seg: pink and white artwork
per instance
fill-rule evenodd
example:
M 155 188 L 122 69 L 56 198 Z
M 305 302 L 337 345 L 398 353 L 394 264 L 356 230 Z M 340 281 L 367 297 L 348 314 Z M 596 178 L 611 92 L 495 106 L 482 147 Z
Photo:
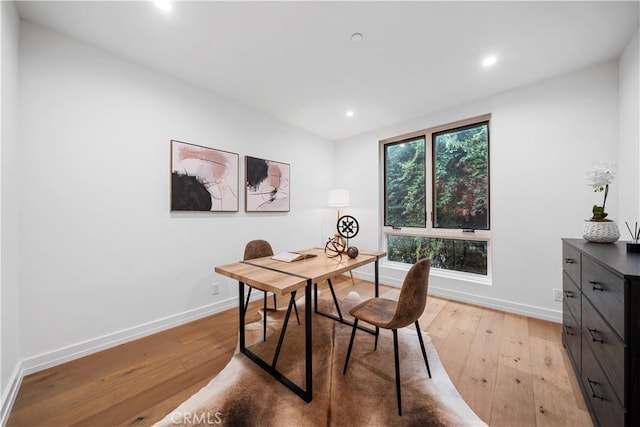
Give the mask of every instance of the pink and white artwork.
M 278 212 L 288 212 L 290 209 L 290 165 L 274 161 L 245 156 L 246 162 L 246 167 L 245 210 L 248 212 L 259 212 L 263 211 Z
M 238 212 L 239 154 L 187 143 L 171 140 L 171 168 L 172 172 L 171 195 L 171 211 L 203 211 L 226 212 Z

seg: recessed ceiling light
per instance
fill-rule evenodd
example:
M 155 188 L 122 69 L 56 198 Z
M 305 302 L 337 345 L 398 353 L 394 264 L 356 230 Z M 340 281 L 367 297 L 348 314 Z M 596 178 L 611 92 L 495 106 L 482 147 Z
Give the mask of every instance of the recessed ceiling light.
M 354 43 L 358 43 L 362 41 L 363 37 L 364 36 L 360 33 L 353 33 L 351 37 L 351 41 Z
M 489 56 L 488 56 L 483 60 L 482 65 L 486 67 L 488 67 L 494 65 L 497 61 L 497 57 L 493 55 Z
M 156 6 L 158 8 L 164 12 L 168 12 L 172 9 L 172 5 L 170 0 L 153 0 L 153 2 Z
M 348 117 L 352 117 L 354 116 L 354 112 L 352 110 L 348 110 L 346 113 L 347 118 Z

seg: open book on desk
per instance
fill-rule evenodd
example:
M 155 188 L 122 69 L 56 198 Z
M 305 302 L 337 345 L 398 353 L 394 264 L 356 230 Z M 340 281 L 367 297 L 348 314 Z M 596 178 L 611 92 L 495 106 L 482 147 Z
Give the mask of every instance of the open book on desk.
M 291 252 L 282 252 L 272 256 L 272 259 L 281 261 L 290 262 L 308 258 L 316 257 L 316 254 L 303 253 Z

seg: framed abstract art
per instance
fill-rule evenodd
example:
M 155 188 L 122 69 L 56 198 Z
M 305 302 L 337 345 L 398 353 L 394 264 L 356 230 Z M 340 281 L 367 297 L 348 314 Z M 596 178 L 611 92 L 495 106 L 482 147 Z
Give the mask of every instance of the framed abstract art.
M 239 207 L 238 197 L 239 177 L 239 154 L 173 140 L 171 140 L 171 170 L 172 174 L 171 187 L 171 211 L 180 211 L 238 212 Z
M 245 156 L 245 172 L 246 176 L 245 185 L 245 210 L 248 212 L 288 212 L 290 209 L 290 164 L 247 156 Z

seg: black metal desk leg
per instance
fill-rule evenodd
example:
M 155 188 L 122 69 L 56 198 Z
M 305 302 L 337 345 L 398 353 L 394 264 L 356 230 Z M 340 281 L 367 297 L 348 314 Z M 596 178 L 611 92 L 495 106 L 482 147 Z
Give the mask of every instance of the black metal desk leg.
M 244 286 L 245 286 L 243 282 L 239 282 L 239 336 L 240 352 L 245 354 L 245 313 L 246 309 L 244 306 Z
M 317 287 L 317 283 L 314 284 L 315 308 L 315 313 L 329 318 L 350 326 L 353 326 L 354 323 L 350 321 L 344 319 L 333 287 L 330 279 L 327 279 L 329 287 L 338 315 L 339 316 L 335 316 L 334 314 L 321 311 L 318 308 Z M 377 334 L 374 330 L 364 326 L 358 325 L 357 328 L 371 334 Z M 378 287 L 376 287 L 376 295 L 378 295 Z
M 293 291 L 291 294 L 290 300 L 283 324 L 278 342 L 272 363 L 272 368 L 276 368 L 277 363 L 282 346 L 283 342 L 286 332 L 292 308 L 295 304 L 295 297 L 297 291 Z
M 246 316 L 247 307 L 248 307 L 250 299 L 250 297 L 252 289 L 250 286 L 247 295 L 246 300 L 243 311 L 245 316 Z M 240 308 L 242 308 L 241 306 Z
M 316 313 L 318 313 L 318 284 L 316 283 L 314 283 L 314 308 Z
M 306 395 L 304 400 L 309 403 L 312 399 L 313 394 L 312 381 L 312 308 L 311 310 L 312 302 L 312 282 L 309 278 L 305 287 L 305 352 L 306 374 Z
M 267 293 L 268 292 L 264 291 L 263 310 L 263 341 L 267 340 L 266 334 L 267 320 Z
M 374 265 L 375 275 L 375 297 L 378 298 L 379 296 L 379 257 L 376 257 L 376 260 Z M 380 332 L 379 327 L 376 326 L 375 331 L 375 340 L 374 351 L 377 350 L 378 339 Z
M 376 259 L 374 266 L 375 272 L 375 296 L 376 298 L 379 297 L 379 259 L 377 256 Z
M 338 313 L 339 320 L 342 322 L 344 320 L 340 309 L 338 301 L 336 296 L 335 291 L 332 285 L 331 279 L 327 279 L 327 282 L 333 298 L 334 304 Z

